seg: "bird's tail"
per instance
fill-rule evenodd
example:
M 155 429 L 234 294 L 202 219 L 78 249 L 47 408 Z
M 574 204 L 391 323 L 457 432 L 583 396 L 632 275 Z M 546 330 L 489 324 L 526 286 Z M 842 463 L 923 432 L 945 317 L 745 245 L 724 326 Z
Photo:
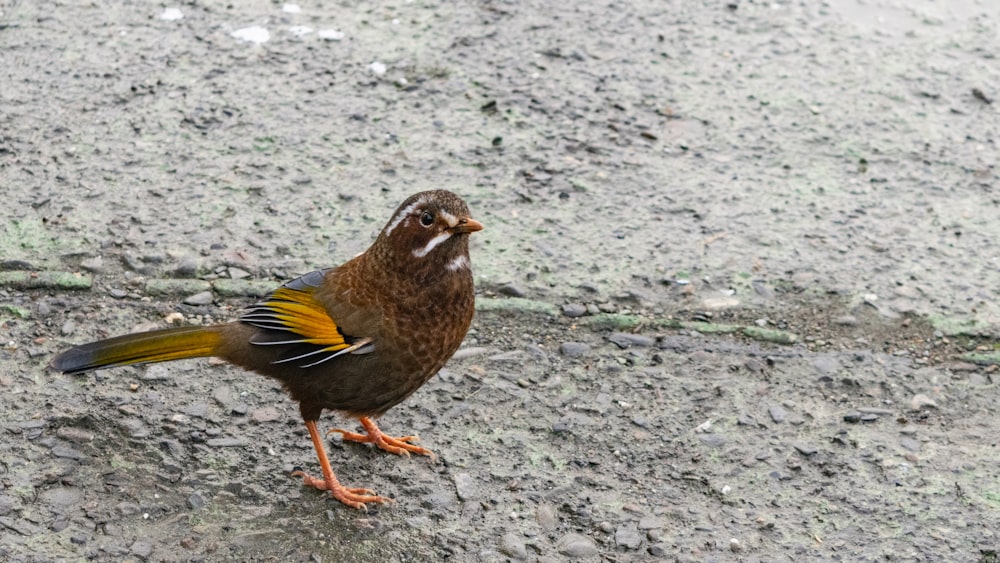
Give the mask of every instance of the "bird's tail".
M 120 336 L 78 346 L 61 353 L 54 357 L 50 364 L 52 368 L 67 373 L 78 373 L 102 368 L 133 364 L 159 362 L 187 358 L 210 356 L 215 355 L 222 340 L 221 334 L 216 327 L 177 327 Z

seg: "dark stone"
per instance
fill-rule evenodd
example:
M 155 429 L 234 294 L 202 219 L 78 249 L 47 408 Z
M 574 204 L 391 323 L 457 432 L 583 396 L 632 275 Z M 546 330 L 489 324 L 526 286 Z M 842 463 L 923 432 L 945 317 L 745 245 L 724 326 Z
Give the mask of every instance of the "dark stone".
M 560 347 L 560 352 L 565 356 L 572 358 L 579 358 L 589 352 L 590 348 L 588 344 L 577 342 L 563 342 Z

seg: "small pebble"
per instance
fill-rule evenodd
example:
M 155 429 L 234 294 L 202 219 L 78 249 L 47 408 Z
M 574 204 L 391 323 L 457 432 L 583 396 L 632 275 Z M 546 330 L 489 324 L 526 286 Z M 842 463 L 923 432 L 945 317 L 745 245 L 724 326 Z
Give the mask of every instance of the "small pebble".
M 245 445 L 244 441 L 240 438 L 231 437 L 233 438 L 215 438 L 207 440 L 207 445 L 211 447 L 241 447 Z
M 557 542 L 557 548 L 558 552 L 568 557 L 577 558 L 583 558 L 596 556 L 599 552 L 595 542 L 590 537 L 575 533 L 571 533 L 566 535 Z
M 95 436 L 93 432 L 80 428 L 68 426 L 58 428 L 56 435 L 62 438 L 77 443 L 86 443 L 92 441 Z
M 857 318 L 851 315 L 844 315 L 834 319 L 834 323 L 841 326 L 857 326 L 858 322 Z
M 425 508 L 433 510 L 443 510 L 448 509 L 455 504 L 455 495 L 443 492 L 432 492 L 421 497 L 420 505 Z
M 524 541 L 521 536 L 512 532 L 510 532 L 503 535 L 500 542 L 499 550 L 506 555 L 517 561 L 523 561 L 528 559 L 528 552 Z
M 89 258 L 81 261 L 80 266 L 83 270 L 93 273 L 103 273 L 105 269 L 102 257 L 98 256 L 97 257 Z
M 260 26 L 250 26 L 252 27 L 243 28 L 236 30 L 230 33 L 230 36 L 239 40 L 259 45 L 267 42 L 270 38 L 270 34 L 268 30 Z
M 478 498 L 475 480 L 469 473 L 456 473 L 453 478 L 458 498 L 463 501 Z
M 558 518 L 554 509 L 550 504 L 540 504 L 536 510 L 536 520 L 543 530 L 548 531 L 554 530 L 558 525 Z
M 130 548 L 130 552 L 141 559 L 147 559 L 152 553 L 153 547 L 152 543 L 144 540 L 136 540 Z
M 632 346 L 643 347 L 649 347 L 655 345 L 655 339 L 645 335 L 619 332 L 614 332 L 608 338 L 608 340 L 615 344 L 620 348 L 625 349 Z
M 619 526 L 615 533 L 615 539 L 617 546 L 632 550 L 638 550 L 642 543 L 642 537 L 637 528 L 635 523 L 627 523 Z
M 776 423 L 780 423 L 785 421 L 787 417 L 787 412 L 782 406 L 778 405 L 772 405 L 768 410 L 770 416 L 772 420 Z
M 862 414 L 856 410 L 851 410 L 843 415 L 843 421 L 850 423 L 856 423 L 861 421 Z
M 509 283 L 503 285 L 498 288 L 498 291 L 500 294 L 512 297 L 517 297 L 521 298 L 526 296 L 526 290 L 520 286 L 513 283 Z
M 126 430 L 132 438 L 141 438 L 149 435 L 150 432 L 142 420 L 134 418 L 125 418 L 120 420 L 119 424 Z
M 590 348 L 588 344 L 577 342 L 565 342 L 560 345 L 560 353 L 571 358 L 579 358 L 589 352 Z
M 750 283 L 756 293 L 763 298 L 770 299 L 774 297 L 775 293 L 774 289 L 769 285 L 765 282 L 761 280 L 755 280 Z
M 911 452 L 919 452 L 921 448 L 920 442 L 912 437 L 904 436 L 900 439 L 900 445 L 905 449 Z
M 482 347 L 469 347 L 460 348 L 452 357 L 452 359 L 457 360 L 482 355 L 491 351 L 490 348 Z
M 705 433 L 703 434 L 698 434 L 698 437 L 701 442 L 707 446 L 715 448 L 724 446 L 727 442 L 727 438 L 724 434 L 716 433 Z
M 46 490 L 41 493 L 41 498 L 44 504 L 55 514 L 63 514 L 71 511 L 81 502 L 83 495 L 80 490 L 72 487 L 56 487 Z
M 227 385 L 222 385 L 216 387 L 212 394 L 213 399 L 222 407 L 230 410 L 236 399 L 236 394 L 234 390 Z
M 152 364 L 140 373 L 140 378 L 145 381 L 165 381 L 170 379 L 170 369 L 166 366 L 162 364 Z
M 841 364 L 836 358 L 828 356 L 819 356 L 812 361 L 813 367 L 820 373 L 824 375 L 830 375 L 841 369 Z
M 243 279 L 251 276 L 251 274 L 245 270 L 235 267 L 229 267 L 227 271 L 230 278 L 236 280 Z
M 196 276 L 198 272 L 198 260 L 192 256 L 186 256 L 181 258 L 173 271 L 174 275 L 181 278 L 188 278 Z
M 186 455 L 186 451 L 183 445 L 178 440 L 170 438 L 164 438 L 159 441 L 160 447 L 175 458 L 180 459 Z
M 406 523 L 412 528 L 416 529 L 425 528 L 429 526 L 431 522 L 429 517 L 425 516 L 417 516 L 406 519 Z
M 138 514 L 140 511 L 140 507 L 138 504 L 130 502 L 120 502 L 115 506 L 115 510 L 122 516 L 132 516 Z
M 889 415 L 894 414 L 894 410 L 877 407 L 861 407 L 856 410 L 864 414 Z
M 317 37 L 324 40 L 329 41 L 338 41 L 342 40 L 345 36 L 344 32 L 334 29 L 322 29 L 317 32 Z
M 159 19 L 166 21 L 174 21 L 182 19 L 184 16 L 180 9 L 176 8 L 167 8 L 159 15 Z
M 910 405 L 911 410 L 918 411 L 924 408 L 937 408 L 937 405 L 933 399 L 924 394 L 915 394 L 911 400 Z
M 53 456 L 78 461 L 86 458 L 86 456 L 83 452 L 67 446 L 57 445 L 51 449 Z
M 805 444 L 795 444 L 794 447 L 799 453 L 805 456 L 809 456 L 813 455 L 818 452 L 817 448 L 811 445 Z
M 583 304 L 579 303 L 571 303 L 563 305 L 562 310 L 563 315 L 571 318 L 575 318 L 584 316 L 587 312 L 587 308 Z
M 642 530 L 661 529 L 665 527 L 665 522 L 662 518 L 651 516 L 645 516 L 639 520 L 638 524 L 638 528 Z
M 276 421 L 282 418 L 279 410 L 272 406 L 266 406 L 254 410 L 251 414 L 251 419 L 257 423 L 263 423 Z
M 184 409 L 184 414 L 191 417 L 203 418 L 203 419 L 208 417 L 209 410 L 209 406 L 207 403 L 199 402 L 197 403 L 193 403 Z
M 203 508 L 205 506 L 206 502 L 204 498 L 201 494 L 197 493 L 192 493 L 187 499 L 187 504 L 191 509 L 196 510 Z
M 214 296 L 211 291 L 203 291 L 187 297 L 183 302 L 189 305 L 210 305 L 214 300 Z

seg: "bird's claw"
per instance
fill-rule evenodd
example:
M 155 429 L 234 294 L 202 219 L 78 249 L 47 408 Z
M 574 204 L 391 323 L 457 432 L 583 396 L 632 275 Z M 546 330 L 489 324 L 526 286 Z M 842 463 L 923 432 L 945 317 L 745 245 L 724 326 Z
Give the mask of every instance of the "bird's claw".
M 371 443 L 384 450 L 397 455 L 403 455 L 409 457 L 411 453 L 428 456 L 436 460 L 436 455 L 431 451 L 413 443 L 419 441 L 419 436 L 413 435 L 398 437 L 394 437 L 384 434 L 375 423 L 366 417 L 361 417 L 360 420 L 367 433 L 363 434 L 336 428 L 329 430 L 326 434 L 336 433 L 340 434 L 343 440 L 364 443 Z
M 386 497 L 378 496 L 373 490 L 365 488 L 351 488 L 345 487 L 338 482 L 331 482 L 311 476 L 301 469 L 297 468 L 290 475 L 302 477 L 304 485 L 321 490 L 329 491 L 332 497 L 353 508 L 367 511 L 367 503 L 394 503 L 392 499 Z

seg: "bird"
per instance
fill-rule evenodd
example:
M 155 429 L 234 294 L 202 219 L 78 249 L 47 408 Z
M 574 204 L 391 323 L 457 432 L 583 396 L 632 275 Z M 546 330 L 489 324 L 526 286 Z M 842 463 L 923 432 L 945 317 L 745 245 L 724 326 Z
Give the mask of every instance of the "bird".
M 417 192 L 402 202 L 367 250 L 336 267 L 313 271 L 285 283 L 229 323 L 206 326 L 181 326 L 125 335 L 76 346 L 54 356 L 49 366 L 68 375 L 119 366 L 212 356 L 279 381 L 297 404 L 318 458 L 322 475 L 315 477 L 298 468 L 291 475 L 303 478 L 303 485 L 324 491 L 347 506 L 367 511 L 367 505 L 394 502 L 368 488 L 343 486 L 332 470 L 317 423 L 323 411 L 334 411 L 359 419 L 363 434 L 336 428 L 327 433 L 340 433 L 345 441 L 368 443 L 396 455 L 435 455 L 417 444 L 417 436 L 392 437 L 383 433 L 374 420 L 407 398 L 437 373 L 461 345 L 474 317 L 475 293 L 469 253 L 469 234 L 482 230 L 484 225 L 471 217 L 467 204 L 457 195 L 445 189 Z

